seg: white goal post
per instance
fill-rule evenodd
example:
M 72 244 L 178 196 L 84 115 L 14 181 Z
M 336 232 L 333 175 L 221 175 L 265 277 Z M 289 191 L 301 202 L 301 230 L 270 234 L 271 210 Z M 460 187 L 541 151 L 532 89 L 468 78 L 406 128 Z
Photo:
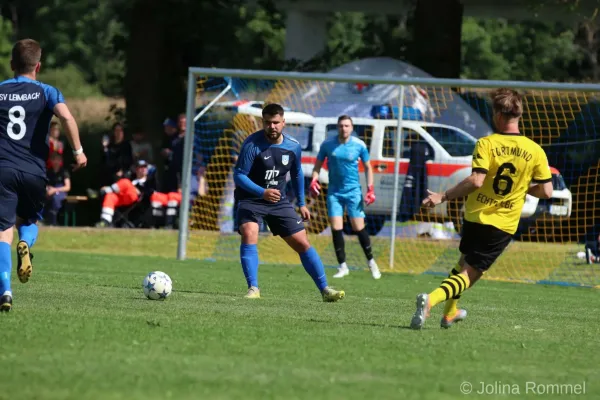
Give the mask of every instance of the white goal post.
M 187 258 L 187 248 L 190 235 L 190 210 L 192 199 L 190 190 L 192 177 L 192 166 L 194 162 L 194 141 L 196 133 L 195 124 L 225 95 L 232 90 L 231 79 L 256 80 L 270 80 L 280 82 L 292 81 L 301 82 L 319 82 L 353 84 L 386 85 L 394 85 L 398 88 L 395 103 L 399 106 L 395 121 L 395 132 L 400 134 L 407 123 L 406 115 L 403 115 L 408 94 L 406 87 L 434 88 L 439 93 L 450 93 L 457 88 L 464 90 L 486 90 L 504 87 L 543 94 L 563 93 L 569 96 L 574 93 L 590 93 L 590 96 L 600 93 L 600 84 L 505 81 L 427 78 L 416 78 L 405 76 L 348 75 L 324 73 L 310 73 L 230 69 L 198 68 L 192 66 L 188 72 L 186 113 L 187 121 L 187 129 L 184 144 L 184 156 L 182 174 L 182 199 L 180 211 L 177 259 L 182 260 Z M 396 140 L 394 144 L 393 179 L 390 183 L 390 193 L 393 197 L 389 217 L 391 221 L 389 240 L 389 257 L 385 257 L 389 264 L 389 269 L 393 270 L 396 257 L 396 235 L 398 211 L 402 201 L 398 196 L 402 189 L 400 181 L 400 168 L 403 151 L 403 140 Z M 197 81 L 198 77 L 224 78 L 228 85 L 214 93 L 211 101 L 203 106 L 201 111 L 197 113 Z

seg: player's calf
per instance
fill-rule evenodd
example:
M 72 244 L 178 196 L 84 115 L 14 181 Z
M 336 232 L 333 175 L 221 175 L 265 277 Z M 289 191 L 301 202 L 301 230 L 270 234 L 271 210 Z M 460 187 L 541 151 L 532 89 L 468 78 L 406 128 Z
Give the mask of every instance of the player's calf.
M 348 267 L 346 263 L 345 244 L 343 234 L 343 230 L 332 229 L 332 238 L 336 257 L 339 265 L 338 272 L 332 277 L 337 278 L 341 278 L 348 275 L 349 271 Z
M 338 291 L 328 286 L 327 280 L 323 264 L 316 250 L 310 244 L 305 230 L 302 230 L 284 238 L 287 244 L 299 254 L 302 264 L 309 275 L 313 280 L 323 297 L 324 301 L 337 301 L 345 297 L 345 293 L 342 291 Z
M 374 259 L 372 252 L 371 242 L 366 228 L 364 228 L 357 232 L 356 232 L 361 246 L 366 257 L 368 261 L 368 266 L 374 279 L 381 279 L 381 274 L 379 270 L 378 266 Z

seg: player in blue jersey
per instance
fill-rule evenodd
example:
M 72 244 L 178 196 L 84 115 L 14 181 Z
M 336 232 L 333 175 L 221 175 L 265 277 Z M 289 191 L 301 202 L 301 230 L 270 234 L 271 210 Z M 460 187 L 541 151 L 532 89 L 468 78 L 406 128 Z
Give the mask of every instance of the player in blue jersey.
M 242 237 L 240 252 L 241 263 L 248 287 L 246 298 L 261 298 L 258 283 L 258 258 L 257 245 L 260 225 L 265 220 L 274 236 L 280 236 L 292 249 L 298 253 L 302 264 L 317 286 L 324 301 L 334 302 L 343 298 L 345 293 L 329 287 L 322 262 L 315 249 L 310 245 L 303 222 L 310 219 L 310 213 L 304 203 L 304 180 L 301 164 L 301 146 L 295 139 L 283 133 L 285 125 L 283 108 L 277 104 L 269 104 L 262 109 L 263 129 L 252 134 L 244 141 L 234 170 L 235 198 L 239 203 L 236 215 L 238 230 Z M 301 216 L 298 215 L 285 195 L 287 173 L 290 172 L 294 190 L 298 199 Z
M 19 238 L 17 249 L 18 268 L 17 273 L 20 281 L 24 283 L 28 281 L 32 273 L 32 256 L 30 250 L 37 238 L 38 230 L 36 223 L 41 217 L 43 207 L 46 201 L 46 162 L 49 150 L 48 139 L 50 122 L 54 115 L 59 118 L 72 148 L 76 164 L 74 170 L 84 167 L 87 163 L 80 141 L 77 125 L 64 101 L 62 94 L 57 89 L 35 80 L 40 69 L 41 49 L 39 43 L 30 39 L 17 41 L 12 50 L 11 68 L 14 72 L 14 78 L 0 82 L 0 275 L 0 311 L 10 311 L 13 302 L 10 279 L 11 273 L 11 258 L 10 249 L 13 239 L 13 226 L 17 227 Z
M 343 234 L 343 218 L 345 209 L 348 215 L 353 230 L 357 236 L 368 262 L 368 266 L 374 279 L 379 279 L 381 274 L 372 254 L 371 243 L 365 224 L 364 204 L 371 205 L 376 199 L 373 182 L 373 172 L 370 162 L 369 152 L 365 143 L 357 137 L 352 136 L 353 124 L 351 117 L 343 115 L 338 118 L 338 135 L 324 141 L 320 148 L 314 168 L 309 192 L 314 196 L 318 196 L 321 189 L 318 178 L 322 166 L 326 158 L 329 172 L 329 183 L 327 197 L 327 206 L 336 258 L 340 266 L 333 278 L 341 278 L 350 274 L 346 263 L 345 246 Z M 360 158 L 362 162 L 366 173 L 368 191 L 363 202 L 362 191 L 359 177 L 358 162 Z

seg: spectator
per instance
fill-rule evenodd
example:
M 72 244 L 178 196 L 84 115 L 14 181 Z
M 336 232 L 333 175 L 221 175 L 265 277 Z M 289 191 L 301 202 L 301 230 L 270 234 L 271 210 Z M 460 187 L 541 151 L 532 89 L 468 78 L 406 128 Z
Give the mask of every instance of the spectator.
M 114 210 L 118 207 L 129 206 L 139 201 L 143 196 L 150 197 L 156 188 L 153 176 L 149 177 L 149 166 L 145 160 L 139 160 L 136 164 L 136 174 L 135 179 L 131 180 L 126 178 L 119 179 L 116 183 L 101 188 L 100 193 L 104 196 L 102 204 L 101 219 L 97 226 L 102 227 L 111 226 L 114 214 Z
M 104 137 L 102 142 L 103 150 L 103 165 L 101 169 L 102 173 L 101 178 L 101 186 L 108 186 L 124 176 L 133 164 L 131 144 L 125 140 L 124 130 L 123 125 L 119 123 L 114 123 L 112 131 L 112 138 Z
M 47 180 L 48 178 L 47 190 L 46 217 L 50 226 L 57 226 L 57 216 L 62 207 L 67 195 L 71 188 L 71 184 L 69 172 L 63 167 L 63 158 L 61 154 L 55 152 L 51 156 L 51 168 L 47 170 Z
M 169 148 L 163 147 L 163 156 L 167 154 L 167 162 L 165 166 L 165 171 L 162 188 L 162 192 L 167 193 L 179 191 L 183 160 L 185 131 L 186 127 L 186 118 L 185 114 L 180 114 L 178 118 L 177 127 L 177 134 L 173 137 L 171 139 Z
M 132 157 L 134 161 L 140 160 L 144 160 L 150 163 L 154 163 L 153 151 L 152 146 L 145 136 L 144 132 L 137 131 L 132 134 L 132 140 L 130 143 L 132 150 Z
M 152 207 L 152 214 L 154 219 L 155 227 L 165 226 L 168 229 L 175 229 L 175 223 L 178 209 L 182 199 L 181 191 L 167 193 L 155 192 L 151 195 L 150 199 Z
M 172 152 L 172 142 L 177 136 L 178 129 L 177 128 L 177 124 L 173 119 L 167 118 L 163 123 L 163 127 L 165 135 L 161 146 L 160 153 L 165 161 L 166 166 L 170 160 Z
M 53 121 L 50 125 L 49 132 L 49 136 L 48 140 L 49 150 L 47 164 L 47 168 L 48 170 L 52 169 L 52 155 L 55 154 L 63 155 L 64 149 L 64 144 L 60 138 L 60 128 L 58 122 Z
M 578 255 L 579 258 L 585 258 L 588 264 L 600 263 L 600 224 L 597 224 L 587 231 L 583 239 L 583 243 L 585 244 L 585 252 L 579 252 Z

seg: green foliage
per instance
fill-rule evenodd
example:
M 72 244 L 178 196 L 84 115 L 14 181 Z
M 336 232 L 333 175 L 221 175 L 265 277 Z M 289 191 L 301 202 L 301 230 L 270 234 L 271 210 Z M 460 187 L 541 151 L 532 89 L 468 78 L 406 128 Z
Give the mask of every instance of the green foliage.
M 21 4 L 20 9 L 26 16 L 28 11 L 32 13 L 29 21 L 20 28 L 17 39 L 28 37 L 38 38 L 44 50 L 43 61 L 47 68 L 67 68 L 69 64 L 77 65 L 85 81 L 96 84 L 106 95 L 117 95 L 121 93 L 122 79 L 124 75 L 124 40 L 127 34 L 124 24 L 120 21 L 116 8 L 119 2 L 115 0 L 96 0 L 92 7 L 88 1 L 52 0 L 35 5 L 36 1 Z
M 258 8 L 253 11 L 242 5 L 239 10 L 239 15 L 242 23 L 235 28 L 235 35 L 238 40 L 239 46 L 238 50 L 247 55 L 247 60 L 251 61 L 251 66 L 262 66 L 259 68 L 266 68 L 273 67 L 283 58 L 285 41 L 285 22 L 281 13 L 277 12 L 269 12 L 264 8 Z M 244 63 L 242 56 L 239 60 Z
M 10 63 L 12 46 L 11 35 L 12 37 L 12 27 L 10 23 L 4 19 L 0 18 L 0 80 L 3 80 L 12 77 L 12 72 L 10 67 Z
M 491 20 L 483 20 L 471 18 L 465 18 L 463 22 L 462 37 L 462 74 L 464 78 L 483 79 L 548 80 L 570 80 L 569 66 L 582 60 L 582 54 L 579 47 L 574 43 L 575 33 L 572 29 L 553 23 L 527 22 L 516 24 L 501 19 Z
M 70 98 L 84 98 L 100 96 L 101 92 L 98 85 L 88 83 L 85 78 L 85 75 L 80 68 L 73 64 L 67 64 L 66 66 L 49 70 L 42 69 L 38 77 L 39 80 L 56 87 L 62 92 L 65 97 Z

